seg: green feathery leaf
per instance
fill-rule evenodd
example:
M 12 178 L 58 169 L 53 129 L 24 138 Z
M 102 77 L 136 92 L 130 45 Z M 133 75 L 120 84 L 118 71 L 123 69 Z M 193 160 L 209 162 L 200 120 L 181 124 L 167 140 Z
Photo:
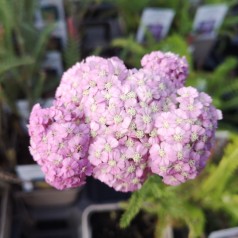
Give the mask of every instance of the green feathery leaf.
M 33 60 L 31 57 L 25 56 L 27 57 L 15 58 L 8 58 L 7 61 L 2 62 L 0 66 L 0 75 L 6 73 L 8 71 L 13 69 L 14 68 L 21 66 L 33 64 L 34 61 Z M 1 80 L 0 78 L 0 82 L 4 79 L 2 78 Z
M 127 208 L 125 212 L 122 216 L 120 222 L 120 226 L 121 228 L 125 228 L 129 225 L 133 218 L 137 215 L 141 208 L 145 199 L 145 197 L 147 197 L 149 191 L 151 191 L 151 184 L 154 183 L 154 182 L 156 178 L 154 177 L 160 177 L 158 176 L 150 176 L 144 184 L 141 189 L 133 193 L 129 201 Z M 160 179 L 159 180 L 160 182 Z
M 225 149 L 225 153 L 222 159 L 216 169 L 204 182 L 202 188 L 203 193 L 208 194 L 213 197 L 220 197 L 222 193 L 225 189 L 229 181 L 229 180 L 233 175 L 235 171 L 238 167 L 238 136 L 233 136 L 231 141 L 227 146 Z M 219 185 L 218 187 L 217 181 L 219 181 Z

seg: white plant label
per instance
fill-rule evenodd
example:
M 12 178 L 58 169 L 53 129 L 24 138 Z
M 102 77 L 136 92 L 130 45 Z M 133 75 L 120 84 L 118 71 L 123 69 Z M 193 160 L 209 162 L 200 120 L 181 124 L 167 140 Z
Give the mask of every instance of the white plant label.
M 152 8 L 145 8 L 143 12 L 140 25 L 138 29 L 136 40 L 140 43 L 142 43 L 143 42 L 145 37 L 146 31 L 149 31 L 155 39 L 159 41 L 160 40 L 164 38 L 168 33 L 175 14 L 175 13 L 172 9 Z
M 196 14 L 193 25 L 193 31 L 196 35 L 200 36 L 207 37 L 215 38 L 217 34 L 217 31 L 220 27 L 223 22 L 228 9 L 228 6 L 225 4 L 215 4 L 211 5 L 206 5 L 199 7 L 196 13 Z

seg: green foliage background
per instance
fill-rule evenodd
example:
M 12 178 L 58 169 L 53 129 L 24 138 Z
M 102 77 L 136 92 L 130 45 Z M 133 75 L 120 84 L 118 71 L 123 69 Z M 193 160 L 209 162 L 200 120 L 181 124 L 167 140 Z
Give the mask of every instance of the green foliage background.
M 3 39 L 1 39 L 0 50 L 0 100 L 6 102 L 13 112 L 18 113 L 15 102 L 21 97 L 27 99 L 30 108 L 42 96 L 43 92 L 49 85 L 45 84 L 45 75 L 42 66 L 43 59 L 48 41 L 51 33 L 55 26 L 53 25 L 49 25 L 40 30 L 35 27 L 35 14 L 37 1 L 33 0 L 23 0 L 19 1 L 15 0 L 0 0 L 0 21 L 3 28 Z

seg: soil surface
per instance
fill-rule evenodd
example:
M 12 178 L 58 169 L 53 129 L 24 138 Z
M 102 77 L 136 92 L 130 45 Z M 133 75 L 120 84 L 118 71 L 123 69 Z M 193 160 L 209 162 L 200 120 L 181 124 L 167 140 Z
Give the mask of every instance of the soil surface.
M 156 220 L 154 216 L 140 212 L 134 219 L 131 223 L 129 227 L 125 229 L 121 229 L 119 226 L 119 222 L 121 217 L 123 213 L 122 211 L 112 211 L 108 212 L 99 212 L 93 213 L 90 217 L 90 221 L 92 228 L 92 237 L 95 238 L 150 238 L 154 237 L 154 232 Z

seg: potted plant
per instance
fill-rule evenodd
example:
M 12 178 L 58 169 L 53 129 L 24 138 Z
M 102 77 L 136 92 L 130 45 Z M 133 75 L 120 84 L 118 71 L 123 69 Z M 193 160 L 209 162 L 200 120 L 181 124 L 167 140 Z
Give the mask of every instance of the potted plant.
M 120 203 L 107 203 L 105 204 L 94 204 L 90 205 L 83 211 L 82 216 L 82 220 L 80 230 L 81 236 L 85 238 L 100 237 L 113 237 L 117 238 L 122 237 L 129 237 L 133 238 L 140 237 L 146 238 L 153 237 L 155 228 L 156 221 L 155 216 L 144 212 L 140 212 L 136 218 L 131 224 L 130 226 L 125 229 L 121 229 L 119 225 L 120 219 L 123 213 L 123 209 Z M 169 238 L 171 237 L 170 230 L 171 229 L 167 229 L 163 237 Z
M 8 133 L 13 136 L 12 147 L 17 159 L 17 163 L 30 163 L 29 154 L 27 148 L 29 141 L 26 125 L 28 122 L 29 113 L 33 104 L 41 99 L 47 91 L 55 87 L 58 80 L 57 78 L 47 81 L 45 72 L 42 66 L 48 41 L 55 26 L 50 24 L 41 29 L 36 28 L 35 17 L 38 6 L 37 1 L 31 1 L 27 0 L 21 1 L 10 0 L 12 1 L 0 0 L 0 7 L 1 37 L 0 54 L 1 65 L 0 68 L 0 97 L 2 112 L 8 116 L 7 124 Z

